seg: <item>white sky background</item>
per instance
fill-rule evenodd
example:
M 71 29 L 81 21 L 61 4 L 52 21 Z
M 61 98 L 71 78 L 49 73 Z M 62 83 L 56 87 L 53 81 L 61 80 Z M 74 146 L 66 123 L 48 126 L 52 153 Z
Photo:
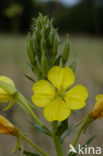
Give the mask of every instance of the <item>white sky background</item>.
M 80 0 L 57 0 L 59 1 L 66 6 L 72 6 L 78 3 Z M 53 1 L 51 0 L 40 0 L 45 2 L 46 1 Z

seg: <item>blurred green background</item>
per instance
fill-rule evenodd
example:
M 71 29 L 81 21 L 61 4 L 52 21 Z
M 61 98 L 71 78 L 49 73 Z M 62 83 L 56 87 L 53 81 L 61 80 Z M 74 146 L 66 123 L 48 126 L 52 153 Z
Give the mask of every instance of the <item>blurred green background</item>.
M 76 53 L 78 60 L 76 75 L 76 83 L 78 83 L 86 86 L 88 90 L 89 94 L 88 103 L 86 107 L 75 114 L 70 115 L 69 124 L 75 123 L 81 119 L 84 115 L 91 110 L 95 102 L 94 98 L 96 94 L 103 93 L 103 0 L 53 0 L 40 0 L 1 0 L 0 9 L 0 75 L 4 75 L 12 78 L 15 82 L 16 86 L 27 98 L 31 100 L 32 92 L 32 83 L 23 76 L 23 72 L 34 77 L 36 77 L 32 73 L 27 64 L 28 61 L 25 50 L 25 41 L 27 32 L 31 30 L 32 18 L 37 17 L 39 11 L 44 14 L 54 18 L 54 23 L 55 27 L 59 28 L 58 30 L 63 41 L 66 33 L 70 33 L 71 47 L 71 56 L 68 62 L 68 66 L 71 62 L 73 57 Z M 55 156 L 55 152 L 53 149 L 53 145 L 52 140 L 36 131 L 29 122 L 24 112 L 15 104 L 12 109 L 6 112 L 6 113 L 1 111 L 1 113 L 16 125 L 20 127 L 25 132 L 30 134 L 31 139 L 34 141 L 48 152 L 50 152 L 52 156 Z M 97 121 L 91 125 L 86 135 L 87 136 L 82 136 L 79 143 L 83 143 L 88 138 L 92 135 L 98 134 L 95 140 L 92 144 L 94 146 L 101 146 L 103 149 L 103 126 L 102 124 L 103 120 L 99 120 L 101 121 Z M 16 139 L 11 136 L 0 135 L 0 156 L 8 156 L 10 152 L 16 143 Z M 69 148 L 69 144 L 72 143 L 76 129 L 73 129 L 71 136 L 66 139 L 64 143 L 64 147 L 65 154 Z M 44 118 L 41 111 L 41 115 L 36 112 L 43 122 L 49 126 L 48 122 Z M 26 144 L 24 149 L 33 150 L 31 147 Z M 3 104 L 0 104 L 1 109 Z M 16 155 L 19 156 L 19 153 Z

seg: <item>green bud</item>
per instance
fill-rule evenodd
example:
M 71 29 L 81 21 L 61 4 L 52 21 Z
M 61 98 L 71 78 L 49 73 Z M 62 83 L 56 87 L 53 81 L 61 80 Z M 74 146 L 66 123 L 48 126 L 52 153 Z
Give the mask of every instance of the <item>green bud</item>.
M 47 78 L 48 66 L 47 58 L 45 54 L 45 52 L 44 50 L 42 55 L 41 62 L 41 66 L 42 78 Z
M 63 53 L 62 58 L 62 65 L 65 66 L 65 64 L 66 64 L 69 57 L 70 51 L 70 44 L 68 34 L 66 37 L 66 41 Z
M 37 52 L 39 49 L 38 36 L 39 36 L 38 32 L 34 32 L 33 35 L 33 43 L 35 51 Z
M 49 40 L 51 47 L 53 43 L 53 39 L 54 33 L 52 28 L 49 33 Z
M 45 38 L 44 34 L 42 34 L 41 43 L 41 52 L 45 50 L 46 44 Z
M 58 35 L 56 31 L 55 30 L 54 42 L 53 43 L 52 56 L 56 57 L 55 56 L 57 55 L 58 49 Z
M 30 35 L 30 32 L 27 37 L 26 44 L 26 49 L 29 60 L 32 65 L 35 63 L 35 58 L 33 49 L 32 42 Z
M 60 65 L 61 59 L 62 56 L 60 54 L 60 57 L 59 55 L 55 61 L 55 64 L 53 65 Z
M 0 88 L 2 88 L 8 93 L 12 95 L 16 93 L 17 91 L 14 85 L 13 85 L 9 83 L 4 81 L 5 80 L 0 80 Z

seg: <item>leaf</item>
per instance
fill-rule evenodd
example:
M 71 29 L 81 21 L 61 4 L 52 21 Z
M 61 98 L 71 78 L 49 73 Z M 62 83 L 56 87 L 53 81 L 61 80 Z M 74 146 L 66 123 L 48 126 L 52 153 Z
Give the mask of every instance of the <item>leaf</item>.
M 30 156 L 41 156 L 35 153 L 33 153 L 26 151 L 22 152 L 25 154 L 23 155 Z
M 57 130 L 56 135 L 61 136 L 68 128 L 68 119 L 67 119 L 63 121 L 62 121 L 60 125 L 58 126 Z
M 48 128 L 44 128 L 39 125 L 36 123 L 35 123 L 31 120 L 29 120 L 34 127 L 39 131 L 49 136 L 51 136 L 51 132 Z
M 25 74 L 23 74 L 25 77 L 34 83 L 35 83 L 34 79 L 31 77 Z
M 60 140 L 61 138 L 61 143 L 63 143 L 63 142 L 67 136 L 69 136 L 72 130 L 73 126 L 72 124 L 71 126 L 69 126 L 68 130 L 67 130 L 65 135 L 63 136 L 61 136 Z
M 83 145 L 82 146 L 83 148 L 86 144 L 87 146 L 95 139 L 96 135 L 95 135 L 91 137 L 86 141 L 87 142 Z

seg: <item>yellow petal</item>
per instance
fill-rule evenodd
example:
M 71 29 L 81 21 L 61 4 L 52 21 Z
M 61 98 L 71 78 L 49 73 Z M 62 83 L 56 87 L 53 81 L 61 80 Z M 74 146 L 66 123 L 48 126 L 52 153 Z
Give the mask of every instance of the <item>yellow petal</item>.
M 103 94 L 100 94 L 96 96 L 96 102 L 97 102 L 103 98 Z
M 7 102 L 11 99 L 11 95 L 10 94 L 0 87 L 0 102 L 3 102 L 1 103 L 6 102 Z M 15 87 L 14 82 L 9 78 L 4 76 L 0 76 L 0 80 L 1 80 L 13 86 L 14 87 Z
M 61 89 L 65 90 L 73 84 L 75 80 L 75 77 L 73 71 L 68 67 L 62 68 L 59 66 L 55 66 L 51 68 L 48 73 L 48 78 L 51 83 L 58 89 L 60 90 Z
M 5 118 L 4 117 L 0 115 L 0 133 L 7 134 L 14 134 L 14 133 L 16 129 L 16 127 L 10 122 Z
M 39 80 L 41 81 L 37 81 L 33 86 L 33 90 L 34 94 L 32 97 L 32 100 L 34 104 L 40 107 L 43 107 L 49 103 L 55 98 L 56 92 L 55 88 L 47 81 L 45 80 Z
M 103 95 L 101 94 L 102 95 L 97 95 L 96 98 L 96 105 L 95 103 L 94 107 L 91 112 L 90 115 L 94 120 L 101 118 L 103 118 Z
M 5 76 L 0 76 L 0 80 L 1 80 L 11 85 L 15 86 L 13 81 L 9 78 Z
M 52 102 L 45 107 L 44 107 L 43 111 L 44 117 L 45 115 L 46 120 L 51 121 L 56 121 L 54 120 L 61 121 L 62 121 L 69 117 L 71 111 L 70 110 L 66 105 L 62 99 L 58 98 L 56 98 L 56 99 L 52 101 Z
M 74 110 L 83 108 L 86 104 L 85 100 L 86 100 L 88 96 L 88 92 L 86 88 L 84 86 L 80 85 L 77 85 L 71 89 L 66 93 L 64 98 L 69 108 Z

